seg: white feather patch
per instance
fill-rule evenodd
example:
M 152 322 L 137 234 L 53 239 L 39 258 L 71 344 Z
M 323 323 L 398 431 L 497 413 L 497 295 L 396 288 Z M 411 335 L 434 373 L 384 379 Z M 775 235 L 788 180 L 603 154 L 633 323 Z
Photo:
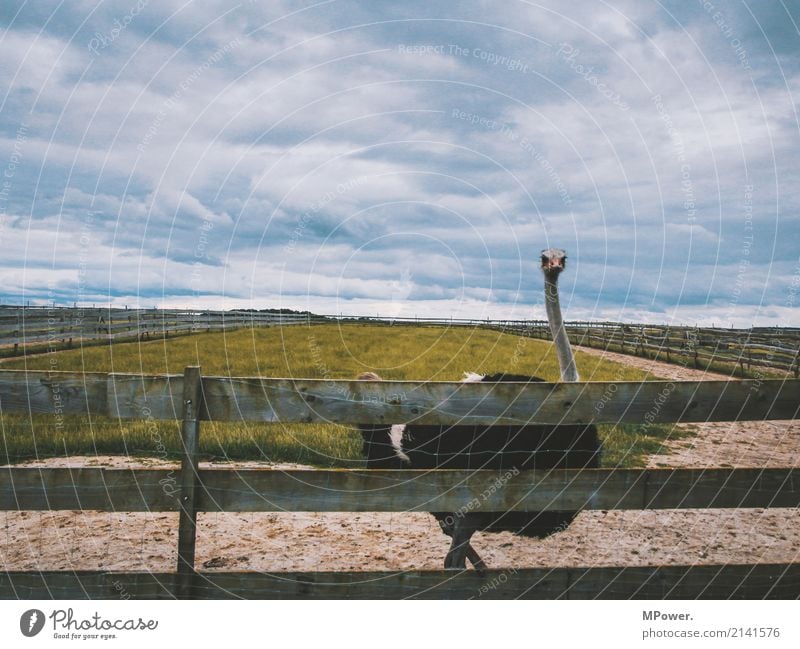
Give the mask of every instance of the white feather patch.
M 403 461 L 403 462 L 410 463 L 410 458 L 402 451 L 402 441 L 406 428 L 406 424 L 396 424 L 391 426 L 390 433 L 390 441 L 397 457 Z
M 410 458 L 402 451 L 402 442 L 406 433 L 406 424 L 396 424 L 391 426 L 390 433 L 390 438 L 391 444 L 395 452 L 396 456 L 404 462 L 410 463 Z M 482 382 L 484 375 L 472 372 L 464 372 L 464 377 L 461 382 Z

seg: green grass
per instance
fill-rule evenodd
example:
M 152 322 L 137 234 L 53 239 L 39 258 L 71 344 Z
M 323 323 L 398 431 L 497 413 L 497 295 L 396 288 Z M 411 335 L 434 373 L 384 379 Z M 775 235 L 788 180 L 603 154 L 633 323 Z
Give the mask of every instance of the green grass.
M 111 346 L 96 346 L 4 361 L 2 368 L 62 371 L 135 372 L 181 374 L 186 365 L 200 365 L 205 375 L 346 379 L 366 370 L 378 372 L 383 378 L 399 380 L 459 380 L 465 370 L 488 373 L 501 371 L 535 375 L 554 382 L 559 379 L 558 363 L 551 343 L 482 329 L 334 324 L 278 327 L 192 335 L 162 341 L 121 343 Z M 3 446 L 0 461 L 15 462 L 36 457 L 90 454 L 120 454 L 177 459 L 180 446 L 178 422 L 117 421 L 102 418 L 68 417 L 57 423 L 51 417 L 2 415 Z M 348 426 L 232 423 L 203 423 L 201 433 L 201 451 L 206 458 L 255 459 L 340 467 L 361 466 L 359 433 Z M 604 466 L 639 466 L 647 455 L 663 450 L 663 438 L 674 432 L 671 426 L 601 426 L 604 449 Z M 640 370 L 577 352 L 575 357 L 584 381 L 640 380 L 650 378 Z

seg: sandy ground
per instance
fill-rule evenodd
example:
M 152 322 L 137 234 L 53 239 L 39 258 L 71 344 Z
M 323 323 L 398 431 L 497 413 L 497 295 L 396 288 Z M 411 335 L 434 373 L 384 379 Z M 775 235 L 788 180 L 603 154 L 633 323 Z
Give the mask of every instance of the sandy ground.
M 800 562 L 800 510 L 779 508 L 764 510 L 593 511 L 582 512 L 567 530 L 541 541 L 508 534 L 476 534 L 472 543 L 491 568 L 536 567 Z M 449 543 L 429 514 L 381 513 L 357 514 L 321 513 L 199 514 L 197 564 L 205 569 L 275 571 L 332 570 L 403 570 L 440 568 Z M 177 559 L 177 514 L 74 512 L 0 512 L 0 565 L 3 570 L 174 570 Z M 798 466 L 800 457 L 800 425 L 796 422 L 755 422 L 738 424 L 701 424 L 696 437 L 679 439 L 669 443 L 671 454 L 650 457 L 649 466 L 701 467 L 722 466 Z M 646 369 L 656 376 L 681 380 L 729 378 L 722 375 L 586 348 L 582 350 Z M 160 461 L 111 457 L 75 457 L 28 463 L 28 466 L 144 466 L 153 468 L 174 466 Z M 261 463 L 236 463 L 243 468 L 268 467 Z M 295 465 L 272 465 L 273 470 L 300 468 Z
M 762 422 L 712 422 L 690 426 L 698 431 L 696 436 L 667 441 L 670 454 L 650 456 L 647 466 L 653 468 L 666 466 L 692 468 L 717 467 L 780 467 L 800 465 L 800 421 L 766 421 Z M 660 378 L 674 380 L 729 380 L 732 376 L 658 362 L 647 359 L 582 347 L 581 351 L 642 369 Z

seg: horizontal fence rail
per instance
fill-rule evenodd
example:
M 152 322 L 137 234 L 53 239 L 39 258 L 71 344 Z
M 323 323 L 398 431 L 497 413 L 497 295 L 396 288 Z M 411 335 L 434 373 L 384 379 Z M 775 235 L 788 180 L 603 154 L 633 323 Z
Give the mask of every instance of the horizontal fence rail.
M 796 419 L 800 407 L 800 380 L 670 381 L 554 383 L 483 383 L 388 381 L 379 382 L 309 379 L 203 377 L 202 382 L 203 404 L 198 414 L 199 420 L 314 423 L 391 423 L 507 425 L 531 423 L 554 424 L 597 423 L 660 423 Z M 0 407 L 7 412 L 46 414 L 92 414 L 124 419 L 180 420 L 184 378 L 179 376 L 0 370 Z
M 512 472 L 489 470 L 260 470 L 200 470 L 195 510 L 206 512 L 340 512 L 481 511 L 488 512 L 570 510 L 800 507 L 800 468 L 770 469 L 582 469 Z M 0 468 L 0 510 L 180 511 L 179 485 L 175 471 L 162 469 L 44 468 Z
M 720 566 L 592 567 L 513 569 L 473 571 L 333 572 L 286 572 L 274 573 L 242 572 L 197 572 L 190 593 L 191 598 L 228 599 L 543 599 L 794 599 L 800 591 L 800 564 L 733 565 Z M 117 599 L 121 598 L 174 599 L 180 591 L 176 573 L 130 572 L 0 572 L 0 598 L 41 599 Z
M 402 381 L 345 381 L 202 376 L 198 367 L 190 367 L 181 375 L 146 376 L 137 374 L 0 371 L 0 412 L 5 413 L 106 416 L 123 419 L 183 420 L 181 471 L 166 469 L 44 468 L 0 467 L 0 511 L 82 510 L 180 512 L 177 572 L 161 574 L 113 572 L 0 573 L 0 597 L 120 597 L 120 585 L 131 598 L 276 597 L 296 598 L 509 597 L 578 598 L 800 597 L 800 564 L 532 569 L 511 570 L 309 573 L 199 573 L 194 570 L 197 512 L 424 512 L 485 513 L 635 509 L 800 507 L 800 468 L 740 469 L 570 469 L 519 471 L 477 470 L 341 470 L 199 469 L 198 441 L 201 421 L 474 424 L 654 423 L 796 419 L 800 408 L 800 379 L 690 382 L 472 383 Z

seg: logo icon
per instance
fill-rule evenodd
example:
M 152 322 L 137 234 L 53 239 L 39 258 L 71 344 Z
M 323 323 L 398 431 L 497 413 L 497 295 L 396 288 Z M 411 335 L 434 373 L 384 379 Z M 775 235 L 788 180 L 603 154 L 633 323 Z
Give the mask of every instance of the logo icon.
M 42 629 L 45 623 L 45 616 L 43 612 L 37 609 L 30 609 L 22 614 L 20 621 L 20 629 L 23 635 L 27 637 L 32 637 L 37 635 Z

